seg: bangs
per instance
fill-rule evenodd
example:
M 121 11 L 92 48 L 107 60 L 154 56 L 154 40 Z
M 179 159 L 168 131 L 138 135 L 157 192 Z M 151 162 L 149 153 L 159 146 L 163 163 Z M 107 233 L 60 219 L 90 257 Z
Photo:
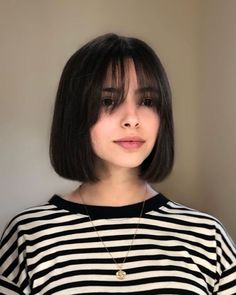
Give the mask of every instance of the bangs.
M 111 108 L 108 109 L 111 114 L 119 105 L 123 103 L 127 95 L 128 90 L 129 86 L 129 67 L 130 63 L 134 63 L 135 70 L 137 78 L 138 88 L 138 93 L 143 97 L 152 97 L 153 101 L 153 105 L 159 113 L 160 109 L 161 103 L 161 97 L 159 81 L 158 77 L 155 75 L 155 71 L 153 69 L 153 62 L 149 64 L 145 58 L 141 58 L 134 55 L 121 55 L 110 58 L 112 59 L 107 63 L 107 69 L 103 73 L 102 85 L 101 90 L 100 97 L 102 97 L 104 93 L 109 93 L 109 97 L 113 99 L 113 104 Z
M 142 91 L 142 95 L 145 96 L 149 97 L 151 96 L 153 98 L 154 108 L 155 106 L 157 111 L 159 114 L 160 110 L 162 97 L 160 79 L 156 72 L 156 69 L 154 69 L 154 61 L 149 62 L 146 58 L 142 56 L 136 57 L 134 55 L 133 59 L 135 67 L 137 78 L 138 86 Z

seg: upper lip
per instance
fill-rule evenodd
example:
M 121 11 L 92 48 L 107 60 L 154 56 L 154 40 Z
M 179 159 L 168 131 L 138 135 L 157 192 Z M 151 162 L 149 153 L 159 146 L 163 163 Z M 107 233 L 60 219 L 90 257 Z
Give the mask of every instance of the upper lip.
M 144 142 L 145 140 L 140 137 L 136 136 L 127 136 L 129 137 L 124 137 L 116 140 L 113 142 Z

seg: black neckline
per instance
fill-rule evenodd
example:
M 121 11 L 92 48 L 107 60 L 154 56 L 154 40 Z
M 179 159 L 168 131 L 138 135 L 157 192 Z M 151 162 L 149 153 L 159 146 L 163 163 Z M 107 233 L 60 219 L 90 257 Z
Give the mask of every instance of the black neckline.
M 86 205 L 91 218 L 94 219 L 120 218 L 131 217 L 139 217 L 141 209 L 143 202 L 139 202 L 134 204 L 116 207 L 108 206 L 102 206 Z M 64 199 L 58 195 L 54 195 L 49 201 L 49 203 L 54 205 L 60 209 L 68 210 L 69 212 L 78 214 L 79 213 L 87 216 L 86 208 L 82 204 L 69 201 Z M 152 197 L 145 201 L 145 205 L 144 207 L 143 214 L 144 214 L 150 211 L 155 210 L 166 204 L 170 200 L 160 193 L 158 194 Z

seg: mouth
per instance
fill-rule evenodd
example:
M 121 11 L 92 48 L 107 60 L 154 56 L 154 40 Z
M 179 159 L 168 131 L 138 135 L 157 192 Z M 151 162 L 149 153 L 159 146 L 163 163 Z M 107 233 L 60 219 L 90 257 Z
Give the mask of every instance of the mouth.
M 126 136 L 128 137 L 124 137 L 116 140 L 113 142 L 144 142 L 146 141 L 142 138 L 137 136 Z
M 115 140 L 114 143 L 118 144 L 118 145 L 127 150 L 135 150 L 139 148 L 143 145 L 145 141 L 143 139 L 139 138 L 131 138 L 133 139 L 128 138 L 124 138 L 124 139 Z

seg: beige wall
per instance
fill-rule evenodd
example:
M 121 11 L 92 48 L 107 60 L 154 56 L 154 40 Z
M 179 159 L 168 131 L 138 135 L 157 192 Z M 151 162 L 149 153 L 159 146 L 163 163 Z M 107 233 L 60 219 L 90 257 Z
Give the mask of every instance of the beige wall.
M 222 220 L 236 241 L 236 219 L 235 215 L 236 209 L 236 132 L 235 130 L 236 126 L 236 23 L 235 18 L 236 14 L 236 1 L 232 0 L 222 1 L 224 0 L 210 0 L 202 2 L 201 13 L 199 48 L 199 72 L 200 76 L 198 90 L 199 95 L 197 112 L 199 115 L 198 132 L 197 136 L 199 141 L 200 181 L 199 191 L 204 199 L 203 208 L 214 214 Z
M 233 218 L 236 190 L 234 184 L 235 169 L 236 165 L 234 161 L 235 139 L 233 127 L 235 123 L 234 77 L 236 68 L 234 55 L 236 44 L 235 31 L 233 27 L 233 11 L 235 11 L 235 1 L 167 0 L 80 0 L 74 1 L 62 0 L 40 1 L 32 0 L 10 1 L 0 1 L 0 57 L 1 61 L 0 74 L 1 83 L 0 96 L 0 180 L 1 200 L 0 217 L 1 229 L 16 212 L 26 207 L 44 202 L 54 193 L 62 194 L 73 188 L 76 184 L 59 178 L 49 165 L 48 150 L 49 131 L 56 88 L 63 65 L 70 55 L 82 44 L 93 37 L 106 32 L 113 32 L 142 38 L 155 48 L 166 68 L 172 86 L 176 131 L 176 161 L 173 174 L 164 182 L 155 187 L 166 194 L 172 199 L 219 216 L 232 235 L 236 239 L 236 229 Z

